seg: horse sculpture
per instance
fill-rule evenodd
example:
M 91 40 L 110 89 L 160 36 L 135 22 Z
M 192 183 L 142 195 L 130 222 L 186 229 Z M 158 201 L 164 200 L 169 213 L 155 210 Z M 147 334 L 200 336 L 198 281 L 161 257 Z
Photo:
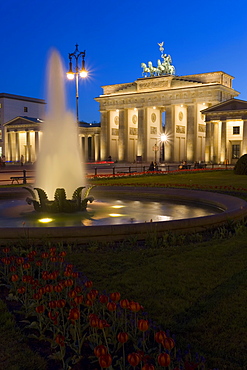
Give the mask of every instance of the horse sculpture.
M 153 66 L 151 61 L 148 62 L 149 72 L 151 77 L 156 75 L 156 73 L 157 69 Z
M 141 63 L 141 68 L 143 68 L 142 76 L 143 75 L 145 77 L 149 76 L 148 75 L 148 73 L 150 73 L 150 71 L 146 64 L 145 63 Z

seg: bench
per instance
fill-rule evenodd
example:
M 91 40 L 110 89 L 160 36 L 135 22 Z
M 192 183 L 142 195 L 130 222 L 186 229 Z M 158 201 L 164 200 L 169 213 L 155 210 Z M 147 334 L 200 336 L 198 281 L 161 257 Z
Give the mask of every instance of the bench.
M 10 181 L 11 179 L 13 185 L 14 181 L 16 181 L 19 185 L 19 180 L 22 180 L 25 185 L 27 179 L 32 179 L 35 177 L 33 176 L 12 176 L 11 178 L 10 176 Z
M 205 169 L 207 165 L 208 164 L 202 163 L 196 163 L 194 166 L 195 169 Z

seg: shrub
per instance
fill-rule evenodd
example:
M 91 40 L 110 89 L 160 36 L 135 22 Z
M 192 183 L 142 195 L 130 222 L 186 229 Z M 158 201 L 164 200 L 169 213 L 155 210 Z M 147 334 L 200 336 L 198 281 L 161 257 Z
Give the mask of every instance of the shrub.
M 247 154 L 245 154 L 239 158 L 234 168 L 234 173 L 240 175 L 247 175 Z

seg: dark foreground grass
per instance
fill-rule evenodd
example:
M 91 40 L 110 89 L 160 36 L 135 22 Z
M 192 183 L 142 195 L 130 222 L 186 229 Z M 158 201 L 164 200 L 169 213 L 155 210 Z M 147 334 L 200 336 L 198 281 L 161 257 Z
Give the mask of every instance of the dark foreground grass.
M 46 361 L 29 349 L 25 339 L 19 329 L 17 329 L 15 321 L 11 313 L 8 312 L 5 304 L 0 299 L 0 370 L 46 370 Z
M 191 345 L 193 352 L 197 351 L 206 357 L 209 368 L 216 368 L 220 370 L 247 370 L 247 364 L 247 230 L 246 226 L 238 227 L 236 235 L 231 236 L 227 226 L 218 231 L 217 238 L 213 233 L 207 242 L 182 243 L 182 236 L 179 242 L 171 246 L 165 240 L 161 243 L 157 243 L 155 236 L 151 236 L 141 248 L 133 241 L 116 246 L 95 244 L 85 247 L 73 246 L 68 258 L 72 262 L 89 278 L 93 280 L 96 288 L 107 293 L 119 291 L 123 298 L 133 299 L 142 304 L 150 317 L 159 325 L 175 334 L 178 347 L 186 348 L 187 344 Z M 170 175 L 148 176 L 132 178 L 104 180 L 100 179 L 91 181 L 96 185 L 126 185 L 165 186 L 169 185 L 182 187 L 200 185 L 204 189 L 212 190 L 213 186 L 229 186 L 226 192 L 246 198 L 245 191 L 237 188 L 247 189 L 247 176 L 235 176 L 232 171 L 209 172 L 185 173 Z M 10 366 L 4 362 L 4 368 L 13 370 L 24 369 L 32 369 L 29 365 L 29 355 L 25 354 L 24 342 L 18 339 L 16 344 L 14 333 L 9 336 L 8 329 L 3 326 L 0 334 L 1 362 L 4 358 L 2 354 L 7 352 Z M 6 310 L 0 308 L 0 327 L 5 321 Z M 13 349 L 24 354 L 20 360 Z
M 85 250 L 75 248 L 70 256 L 70 260 L 75 263 L 79 270 L 84 272 L 87 277 L 93 280 L 97 288 L 109 292 L 120 291 L 123 297 L 139 301 L 153 320 L 176 335 L 178 345 L 184 348 L 190 343 L 193 349 L 206 356 L 209 367 L 213 368 L 235 370 L 245 369 L 247 365 L 247 314 L 246 310 L 247 294 L 247 252 L 246 243 L 247 231 L 243 235 L 234 237 L 229 240 L 215 241 L 179 246 L 168 247 L 164 245 L 154 249 L 147 247 L 139 248 L 134 245 L 115 248 L 93 246 Z

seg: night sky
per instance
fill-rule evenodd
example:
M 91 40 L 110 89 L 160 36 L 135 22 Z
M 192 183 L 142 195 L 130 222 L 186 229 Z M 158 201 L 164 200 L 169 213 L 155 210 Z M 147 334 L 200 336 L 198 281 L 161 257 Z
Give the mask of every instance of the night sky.
M 93 100 L 102 93 L 101 86 L 112 84 L 132 82 L 143 76 L 140 63 L 152 61 L 155 66 L 161 55 L 157 43 L 164 41 L 165 53 L 170 54 L 178 76 L 184 75 L 218 71 L 223 71 L 235 77 L 233 87 L 240 92 L 239 99 L 247 100 L 247 0 L 227 0 L 189 1 L 175 0 L 171 1 L 123 0 L 96 1 L 72 0 L 67 1 L 55 0 L 0 0 L 1 48 L 0 69 L 1 73 L 0 92 L 45 99 L 46 95 L 45 87 L 46 67 L 50 51 L 53 47 L 59 51 L 65 67 L 68 68 L 68 53 L 73 53 L 77 42 L 80 51 L 86 50 L 86 66 L 90 73 L 88 79 L 80 81 L 79 92 L 79 119 L 89 122 L 100 121 L 99 104 Z M 66 79 L 67 107 L 75 113 L 75 83 Z

